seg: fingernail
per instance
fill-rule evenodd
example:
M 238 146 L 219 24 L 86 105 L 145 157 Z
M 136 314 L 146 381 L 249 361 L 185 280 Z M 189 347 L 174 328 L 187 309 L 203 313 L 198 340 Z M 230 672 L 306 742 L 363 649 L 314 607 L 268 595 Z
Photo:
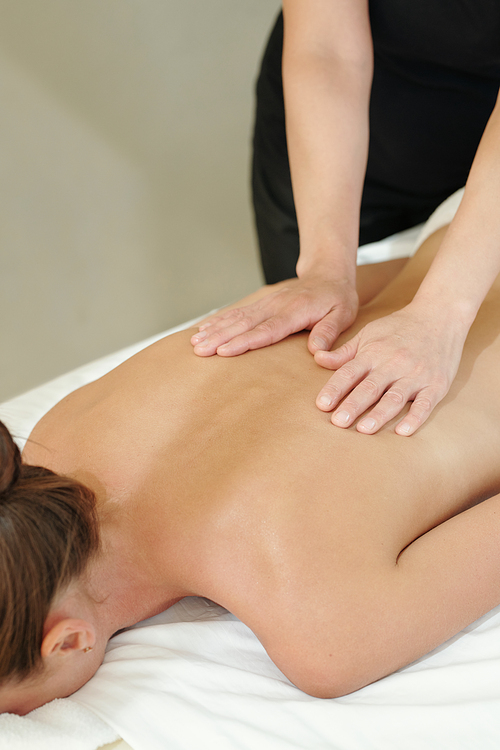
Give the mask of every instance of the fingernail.
M 328 348 L 326 342 L 321 338 L 319 338 L 315 337 L 312 342 L 312 345 L 320 350 L 325 350 Z
M 376 423 L 374 419 L 372 418 L 368 418 L 363 420 L 363 421 L 359 423 L 358 428 L 359 429 L 370 431 L 374 429 L 376 427 Z
M 408 423 L 402 423 L 397 426 L 397 429 L 398 433 L 409 434 L 411 427 Z
M 199 343 L 196 343 L 195 348 L 203 348 L 207 346 L 208 344 L 208 340 L 204 340 Z
M 217 352 L 221 351 L 224 352 L 228 351 L 230 348 L 230 343 L 225 343 L 227 344 L 222 345 L 217 348 Z
M 330 397 L 326 395 L 321 395 L 323 396 L 319 397 L 317 403 L 319 407 L 323 407 L 327 409 L 330 408 L 333 402 L 331 398 Z
M 192 336 L 191 341 L 195 343 L 198 343 L 205 339 L 208 335 L 209 334 L 205 331 L 200 331 L 200 332 Z
M 332 417 L 332 421 L 336 424 L 341 425 L 341 424 L 345 425 L 350 419 L 350 414 L 346 411 L 341 411 L 337 413 Z

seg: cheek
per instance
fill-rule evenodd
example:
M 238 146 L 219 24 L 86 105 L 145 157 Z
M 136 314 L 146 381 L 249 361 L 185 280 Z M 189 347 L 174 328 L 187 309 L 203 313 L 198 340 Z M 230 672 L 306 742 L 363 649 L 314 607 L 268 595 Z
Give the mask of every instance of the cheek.
M 45 702 L 42 697 L 39 690 L 20 689 L 19 686 L 15 688 L 8 689 L 0 691 L 0 713 L 9 713 L 23 716 L 41 705 Z
M 20 685 L 19 683 L 14 686 L 0 688 L 0 713 L 10 713 L 22 716 L 57 698 L 64 698 L 74 693 L 87 682 L 95 673 L 102 662 L 103 655 L 93 654 L 92 658 L 86 660 L 83 654 L 78 664 L 69 663 L 55 673 L 50 676 L 38 678 L 37 682 L 29 685 Z

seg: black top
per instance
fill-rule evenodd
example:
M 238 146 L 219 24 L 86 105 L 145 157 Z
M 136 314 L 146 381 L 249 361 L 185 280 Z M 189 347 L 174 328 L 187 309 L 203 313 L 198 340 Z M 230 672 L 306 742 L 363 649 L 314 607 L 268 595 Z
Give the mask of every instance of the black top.
M 360 244 L 372 242 L 424 221 L 445 198 L 464 185 L 486 124 L 494 107 L 500 84 L 500 0 L 369 0 L 369 5 L 375 60 L 370 106 L 370 144 L 360 212 Z M 281 69 L 283 33 L 283 19 L 280 13 L 268 42 L 257 85 L 257 104 L 255 121 L 252 181 L 256 223 L 263 266 L 268 284 L 293 276 L 299 252 L 299 239 L 288 160 Z
M 370 0 L 370 15 L 375 57 L 374 75 L 370 107 L 371 134 L 367 177 L 392 188 L 427 196 L 443 197 L 464 184 L 482 134 L 494 106 L 500 85 L 500 0 Z

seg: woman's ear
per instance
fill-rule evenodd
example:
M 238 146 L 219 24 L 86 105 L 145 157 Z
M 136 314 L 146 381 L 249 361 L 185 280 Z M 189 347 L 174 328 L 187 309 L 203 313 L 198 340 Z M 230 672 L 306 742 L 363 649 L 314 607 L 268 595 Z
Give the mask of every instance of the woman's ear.
M 95 644 L 96 640 L 96 636 L 94 628 L 90 623 L 84 620 L 72 618 L 65 618 L 54 624 L 44 636 L 41 647 L 41 656 L 44 658 L 53 658 L 59 656 L 66 656 L 79 651 L 85 653 L 91 650 Z

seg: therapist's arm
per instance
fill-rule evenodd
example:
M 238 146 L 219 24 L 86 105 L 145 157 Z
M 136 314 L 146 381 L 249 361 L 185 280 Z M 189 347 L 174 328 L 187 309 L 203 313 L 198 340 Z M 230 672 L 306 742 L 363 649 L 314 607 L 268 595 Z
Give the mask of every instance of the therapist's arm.
M 287 140 L 300 240 L 300 253 L 297 269 L 298 278 L 292 280 L 277 294 L 273 293 L 258 303 L 211 319 L 192 340 L 196 354 L 232 356 L 273 343 L 296 331 L 310 329 L 309 347 L 311 352 L 330 348 L 340 333 L 352 323 L 357 313 L 358 303 L 355 286 L 360 204 L 368 150 L 368 115 L 373 66 L 373 54 L 367 0 L 283 0 L 284 28 L 283 71 Z
M 319 395 L 317 404 L 320 409 L 333 412 L 332 421 L 339 426 L 348 427 L 367 409 L 376 404 L 375 408 L 356 426 L 358 430 L 369 434 L 374 432 L 400 413 L 409 400 L 413 402 L 408 413 L 395 428 L 400 435 L 411 435 L 428 417 L 438 402 L 446 395 L 458 369 L 464 342 L 477 313 L 500 268 L 500 97 L 486 127 L 475 157 L 466 186 L 462 202 L 446 233 L 438 253 L 412 302 L 400 311 L 371 323 L 363 329 L 351 340 L 334 352 L 318 352 L 315 356 L 317 362 L 327 368 L 337 370 Z

